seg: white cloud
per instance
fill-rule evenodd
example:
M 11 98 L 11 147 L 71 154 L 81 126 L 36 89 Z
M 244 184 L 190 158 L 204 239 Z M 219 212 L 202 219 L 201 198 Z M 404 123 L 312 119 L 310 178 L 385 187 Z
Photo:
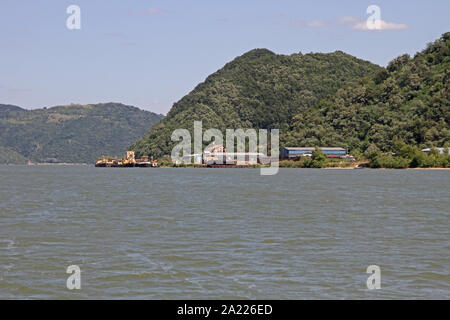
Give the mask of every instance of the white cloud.
M 311 28 L 319 27 L 323 27 L 327 25 L 327 23 L 323 21 L 310 21 L 296 20 L 292 20 L 291 23 L 292 26 L 299 27 L 313 27 Z
M 401 24 L 389 22 L 383 21 L 385 20 L 380 20 L 380 27 L 376 29 L 369 29 L 366 22 L 362 22 L 356 23 L 353 27 L 353 29 L 358 30 L 373 31 L 394 30 L 404 30 L 410 28 L 405 24 Z
M 345 17 L 338 18 L 338 20 L 337 21 L 341 23 L 348 24 L 357 23 L 361 22 L 361 19 L 355 17 L 349 16 L 343 16 Z
M 308 22 L 305 24 L 309 27 L 322 27 L 326 25 L 326 23 L 322 21 L 310 21 L 312 22 Z
M 345 24 L 351 26 L 351 28 L 355 30 L 372 31 L 398 30 L 404 30 L 409 28 L 408 25 L 404 24 L 389 22 L 380 19 L 380 28 L 376 29 L 369 29 L 367 25 L 367 22 L 358 18 L 350 16 L 344 16 L 346 17 L 342 17 L 337 20 L 340 23 Z
M 165 14 L 166 12 L 165 10 L 158 8 L 151 8 L 147 9 L 141 12 L 142 14 L 146 15 L 150 15 Z

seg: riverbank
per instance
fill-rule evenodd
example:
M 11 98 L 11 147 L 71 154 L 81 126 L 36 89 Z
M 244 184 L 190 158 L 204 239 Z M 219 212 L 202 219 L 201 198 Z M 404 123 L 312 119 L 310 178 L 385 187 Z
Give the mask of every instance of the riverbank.
M 373 170 L 450 170 L 450 168 L 446 167 L 405 168 L 374 168 L 369 166 L 369 164 L 364 162 L 365 163 L 357 163 L 351 164 L 347 166 L 328 166 L 316 168 L 312 167 L 288 166 L 284 166 L 280 165 L 279 168 L 286 169 L 313 169 L 336 170 L 358 170 L 362 169 Z M 170 164 L 162 164 L 158 166 L 161 168 L 208 168 L 213 169 L 222 168 L 229 169 L 233 168 L 246 169 L 251 169 L 270 168 L 270 165 L 264 165 L 256 164 L 258 165 L 238 166 L 230 166 L 210 167 L 205 165 L 189 164 L 176 165 Z M 31 164 L 0 164 L 2 166 L 31 166 L 29 167 L 38 166 L 53 166 L 57 167 L 64 166 L 93 166 L 92 164 L 80 163 L 35 163 Z
M 279 166 L 279 168 L 284 169 L 312 169 L 335 170 L 363 170 L 361 169 L 368 170 L 450 170 L 450 168 L 439 167 L 421 168 L 374 168 L 367 166 L 363 166 L 354 165 L 350 166 L 334 166 L 318 168 L 304 167 L 287 167 Z M 179 166 L 171 165 L 160 165 L 161 168 L 203 168 L 216 169 L 220 168 L 231 169 L 251 169 L 270 168 L 270 165 L 262 165 L 240 166 L 228 166 L 212 167 L 201 165 L 188 164 L 186 165 L 177 165 Z
M 84 163 L 27 163 L 2 163 L 0 165 L 5 166 L 31 166 L 29 167 L 36 166 L 89 166 L 92 164 Z

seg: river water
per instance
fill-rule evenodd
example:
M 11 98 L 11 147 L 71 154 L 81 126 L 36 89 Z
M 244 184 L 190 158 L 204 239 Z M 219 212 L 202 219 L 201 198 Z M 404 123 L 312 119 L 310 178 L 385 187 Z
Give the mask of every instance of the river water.
M 95 168 L 91 166 L 0 166 L 0 299 L 120 299 L 404 299 L 408 298 L 445 299 L 450 298 L 450 171 L 390 170 L 339 170 L 283 169 L 275 176 L 260 176 L 258 169 Z M 368 290 L 366 268 L 375 264 L 381 269 L 381 290 Z M 81 290 L 68 290 L 66 268 L 76 264 L 81 270 Z

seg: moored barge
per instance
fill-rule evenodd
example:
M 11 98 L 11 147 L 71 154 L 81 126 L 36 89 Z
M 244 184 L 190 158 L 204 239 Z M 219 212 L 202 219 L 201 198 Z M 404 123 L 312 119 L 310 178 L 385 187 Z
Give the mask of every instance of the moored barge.
M 120 159 L 109 157 L 104 156 L 99 158 L 96 162 L 94 167 L 131 167 L 150 168 L 159 167 L 157 160 L 150 160 L 148 156 L 144 156 L 140 158 L 136 159 L 134 151 L 126 151 L 126 157 Z

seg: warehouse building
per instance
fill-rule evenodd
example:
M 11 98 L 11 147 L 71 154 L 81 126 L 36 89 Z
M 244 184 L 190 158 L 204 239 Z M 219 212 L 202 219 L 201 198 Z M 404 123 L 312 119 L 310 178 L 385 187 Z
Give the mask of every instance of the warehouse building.
M 215 164 L 232 164 L 242 166 L 254 165 L 259 164 L 270 164 L 270 159 L 262 153 L 232 153 L 228 152 L 220 153 L 222 152 L 215 153 L 211 153 L 205 152 L 204 155 L 203 162 L 208 165 Z
M 440 153 L 438 154 L 442 155 L 444 154 L 446 149 L 444 148 L 425 148 L 427 149 L 423 149 L 422 152 L 424 152 L 428 154 L 433 150 L 431 149 L 435 149 Z M 449 149 L 448 147 L 447 151 L 450 155 L 450 147 Z
M 291 159 L 300 157 L 305 156 L 311 156 L 315 149 L 314 147 L 287 147 L 281 149 L 281 159 Z M 322 147 L 321 150 L 327 157 L 334 158 L 338 158 L 343 157 L 347 155 L 346 149 L 338 147 Z

